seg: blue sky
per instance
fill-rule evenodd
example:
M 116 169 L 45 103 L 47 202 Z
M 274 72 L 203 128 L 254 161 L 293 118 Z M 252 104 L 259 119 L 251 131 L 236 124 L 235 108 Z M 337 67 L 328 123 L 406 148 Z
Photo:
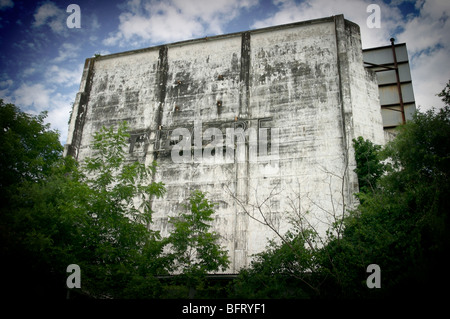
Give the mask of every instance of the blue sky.
M 361 28 L 363 48 L 388 45 L 391 37 L 396 38 L 396 43 L 406 43 L 409 53 L 416 103 L 423 111 L 433 107 L 442 107 L 442 103 L 436 95 L 445 85 L 450 77 L 450 0 L 385 0 L 381 1 L 367 0 L 194 0 L 131 0 L 113 1 L 97 0 L 93 1 L 83 0 L 57 1 L 0 0 L 0 98 L 17 105 L 24 111 L 35 114 L 45 110 L 49 112 L 47 120 L 61 133 L 61 142 L 66 143 L 69 115 L 78 90 L 85 59 L 98 53 L 102 55 L 195 38 L 241 31 L 263 27 L 342 14 L 348 19 L 358 24 Z M 380 6 L 381 28 L 368 28 L 367 23 L 367 6 L 372 3 Z M 66 21 L 71 13 L 65 11 L 70 4 L 78 4 L 81 12 L 81 28 L 68 28 Z

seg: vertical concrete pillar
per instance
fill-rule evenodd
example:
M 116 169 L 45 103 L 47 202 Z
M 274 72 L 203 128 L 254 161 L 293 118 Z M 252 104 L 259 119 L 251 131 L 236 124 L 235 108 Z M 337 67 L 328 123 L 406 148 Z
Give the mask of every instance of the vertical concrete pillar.
M 244 138 L 244 143 L 243 147 L 235 147 L 235 154 L 236 186 L 236 196 L 242 204 L 248 204 L 249 154 L 249 145 L 244 132 L 248 129 L 248 125 L 250 98 L 250 68 L 251 44 L 250 46 L 251 37 L 250 32 L 243 32 L 242 37 L 241 48 L 239 98 L 239 112 L 235 126 L 235 131 L 239 131 L 244 136 L 238 137 L 234 137 L 237 143 L 241 141 L 238 140 Z M 234 261 L 233 268 L 238 265 L 242 266 L 247 264 L 247 259 L 248 217 L 242 208 L 238 207 L 235 218 L 234 233 L 235 242 L 234 247 Z
M 63 155 L 65 156 L 69 155 L 77 159 L 82 137 L 83 129 L 91 87 L 95 58 L 87 58 L 85 62 L 83 73 L 80 85 L 80 89 L 76 96 L 75 102 L 74 102 L 70 119 L 68 137 L 64 149 Z
M 156 140 L 161 139 L 161 129 L 164 106 L 166 96 L 166 92 L 168 72 L 168 50 L 167 46 L 162 46 L 159 51 L 159 55 L 156 74 L 156 88 L 155 92 L 157 104 L 156 111 L 155 122 L 155 128 L 154 128 L 157 132 Z M 157 157 L 157 153 L 155 153 L 154 158 L 156 161 Z M 152 129 L 152 125 L 150 125 L 150 129 Z

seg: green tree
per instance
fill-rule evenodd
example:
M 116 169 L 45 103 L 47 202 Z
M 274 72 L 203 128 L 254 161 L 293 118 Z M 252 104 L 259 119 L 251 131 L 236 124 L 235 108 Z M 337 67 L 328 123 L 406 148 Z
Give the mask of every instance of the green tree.
M 381 146 L 373 144 L 372 142 L 361 137 L 356 138 L 358 139 L 353 139 L 353 144 L 355 151 L 355 158 L 357 166 L 355 170 L 357 174 L 360 192 L 367 192 L 373 190 L 376 186 L 377 180 L 380 178 L 384 171 L 384 165 L 382 164 L 380 156 Z
M 304 230 L 294 233 L 289 231 L 284 237 L 284 241 L 280 243 L 274 241 L 270 241 L 265 251 L 255 255 L 249 268 L 241 270 L 234 284 L 232 291 L 231 296 L 235 298 L 273 298 L 277 299 L 284 298 L 299 298 L 304 299 L 317 297 L 319 293 L 320 283 L 317 277 L 320 271 L 317 257 L 319 256 L 316 249 L 311 249 L 310 243 L 315 240 L 315 233 L 310 230 Z
M 173 272 L 182 274 L 179 277 L 182 281 L 189 289 L 189 298 L 194 297 L 195 289 L 198 289 L 203 282 L 207 273 L 225 270 L 229 264 L 227 252 L 221 249 L 218 243 L 219 235 L 215 232 L 210 230 L 214 212 L 214 204 L 207 199 L 205 194 L 199 191 L 194 191 L 189 198 L 189 204 L 185 206 L 186 212 L 177 217 L 172 218 L 169 222 L 173 225 L 174 229 L 168 239 L 171 250 L 172 268 Z
M 447 104 L 441 109 L 415 113 L 413 120 L 398 128 L 397 137 L 385 146 L 381 153 L 381 159 L 386 160 L 385 174 L 378 179 L 377 186 L 374 190 L 363 195 L 363 200 L 357 209 L 346 219 L 344 237 L 344 241 L 346 249 L 337 254 L 343 265 L 355 273 L 361 273 L 371 262 L 380 265 L 382 273 L 382 289 L 370 291 L 366 289 L 364 281 L 356 282 L 347 276 L 347 284 L 353 286 L 353 292 L 362 296 L 368 295 L 422 297 L 438 296 L 441 284 L 447 285 L 448 281 L 438 270 L 445 263 L 444 259 L 449 250 L 449 216 L 450 206 L 447 198 L 450 193 L 449 171 L 450 167 L 450 109 L 447 101 L 442 93 L 443 100 Z
M 122 123 L 117 129 L 104 127 L 94 135 L 93 156 L 85 159 L 78 174 L 76 185 L 69 185 L 68 193 L 71 197 L 71 201 L 67 201 L 65 206 L 62 202 L 60 209 L 68 209 L 71 216 L 77 211 L 76 215 L 81 215 L 79 219 L 88 221 L 83 226 L 83 240 L 78 252 L 85 251 L 90 253 L 80 255 L 78 263 L 85 273 L 85 286 L 89 293 L 99 296 L 105 294 L 115 297 L 136 297 L 133 293 L 144 290 L 133 287 L 149 284 L 157 286 L 158 282 L 153 276 L 165 272 L 165 260 L 161 255 L 164 244 L 160 239 L 158 232 L 149 230 L 148 226 L 152 223 L 151 197 L 162 197 L 166 191 L 162 182 L 150 182 L 156 169 L 156 161 L 150 167 L 138 162 L 130 163 L 125 162 L 125 150 L 129 136 L 126 123 Z M 136 207 L 136 199 L 140 199 L 141 205 Z
M 2 199 L 6 199 L 5 192 L 6 187 L 27 180 L 31 180 L 35 181 L 43 178 L 49 174 L 53 165 L 61 158 L 63 149 L 59 141 L 59 132 L 50 129 L 50 124 L 43 124 L 48 113 L 44 112 L 36 116 L 33 116 L 23 112 L 13 104 L 6 104 L 0 98 L 0 183 Z
M 175 223 L 176 233 L 169 239 L 162 239 L 157 231 L 151 231 L 152 217 L 151 198 L 163 196 L 166 191 L 162 182 L 152 182 L 156 169 L 156 162 L 149 166 L 136 162 L 126 161 L 126 149 L 129 136 L 127 124 L 123 123 L 117 128 L 102 128 L 93 137 L 91 156 L 78 164 L 72 157 L 62 157 L 62 148 L 58 141 L 58 133 L 50 130 L 49 126 L 42 124 L 46 114 L 35 117 L 24 114 L 13 105 L 2 105 L 2 152 L 1 188 L 5 201 L 1 208 L 0 222 L 1 258 L 7 263 L 2 263 L 2 273 L 14 278 L 11 286 L 5 287 L 11 296 L 49 297 L 62 298 L 66 297 L 66 269 L 69 264 L 78 264 L 81 269 L 81 289 L 70 290 L 72 297 L 81 295 L 98 298 L 153 298 L 166 296 L 159 275 L 167 275 L 176 269 L 184 271 L 191 282 L 200 283 L 206 272 L 215 271 L 228 265 L 226 253 L 221 251 L 215 242 L 219 236 L 213 232 L 208 232 L 213 206 L 202 193 L 194 193 L 188 206 L 191 213 L 183 214 Z M 185 238 L 190 249 L 195 246 L 196 259 L 188 260 L 182 242 Z M 164 253 L 164 247 L 170 243 L 176 248 L 171 254 Z M 188 263 L 186 267 L 176 268 L 183 262 Z
M 12 280 L 7 280 L 8 285 L 4 288 L 10 296 L 49 296 L 64 295 L 64 287 L 61 283 L 62 279 L 55 270 L 59 268 L 52 260 L 55 254 L 62 256 L 67 252 L 59 246 L 59 254 L 54 249 L 49 253 L 49 249 L 55 247 L 54 243 L 61 238 L 63 231 L 67 225 L 56 215 L 51 213 L 57 193 L 61 184 L 59 179 L 52 183 L 52 187 L 42 187 L 56 172 L 60 166 L 70 166 L 72 162 L 61 157 L 63 148 L 59 142 L 59 135 L 57 131 L 51 130 L 49 124 L 44 124 L 46 113 L 35 116 L 24 113 L 19 108 L 12 104 L 6 104 L 0 99 L 0 200 L 2 204 L 0 208 L 0 254 L 2 262 L 2 274 L 6 274 Z M 65 174 L 64 170 L 60 169 L 58 174 Z
M 450 80 L 449 80 L 446 85 L 446 86 L 441 92 L 437 94 L 441 98 L 445 105 L 449 106 L 450 104 Z
M 449 176 L 450 164 L 450 82 L 440 94 L 445 104 L 444 108 L 416 113 L 411 121 L 399 127 L 396 138 L 382 149 L 361 138 L 354 140 L 358 175 L 361 191 L 358 195 L 361 204 L 344 219 L 344 230 L 341 238 L 330 237 L 317 254 L 305 254 L 305 261 L 293 257 L 304 249 L 300 246 L 294 251 L 285 243 L 278 245 L 259 255 L 250 268 L 243 270 L 235 284 L 236 290 L 250 296 L 256 296 L 252 291 L 257 291 L 259 297 L 287 296 L 279 293 L 292 290 L 291 282 L 302 273 L 302 267 L 288 267 L 290 260 L 303 265 L 315 265 L 309 283 L 320 290 L 320 294 L 312 294 L 302 288 L 306 296 L 326 298 L 361 298 L 374 297 L 415 298 L 424 299 L 442 297 L 442 287 L 446 287 L 450 281 L 442 269 L 450 248 L 449 202 L 450 186 Z M 369 289 L 365 282 L 369 275 L 366 270 L 369 264 L 378 264 L 381 269 L 381 289 Z M 292 269 L 283 278 L 277 275 L 286 269 Z
M 10 192 L 7 205 L 2 207 L 1 224 L 2 232 L 2 260 L 8 260 L 7 273 L 19 278 L 12 289 L 19 297 L 28 293 L 36 296 L 65 296 L 66 267 L 70 264 L 78 264 L 82 272 L 81 292 L 92 297 L 154 297 L 158 295 L 159 283 L 155 275 L 166 272 L 167 260 L 161 255 L 164 244 L 157 232 L 148 231 L 147 224 L 151 222 L 150 196 L 163 196 L 165 189 L 162 183 L 150 182 L 157 164 L 148 167 L 140 163 L 126 163 L 124 146 L 128 137 L 126 124 L 122 124 L 117 130 L 103 128 L 94 136 L 93 156 L 79 164 L 69 157 L 65 158 L 59 157 L 48 170 L 41 170 L 39 178 L 26 178 L 14 185 L 14 192 Z M 135 207 L 136 198 L 142 201 L 142 207 Z M 48 128 L 42 127 L 44 134 Z

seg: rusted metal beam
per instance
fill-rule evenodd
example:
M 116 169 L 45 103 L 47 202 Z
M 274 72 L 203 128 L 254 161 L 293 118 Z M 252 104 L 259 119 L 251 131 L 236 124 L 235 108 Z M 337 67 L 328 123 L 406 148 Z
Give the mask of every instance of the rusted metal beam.
M 367 64 L 371 66 L 380 67 L 386 69 L 384 70 L 378 70 L 373 72 L 379 72 L 392 70 L 396 70 L 398 68 L 394 67 L 389 67 L 391 66 L 377 64 L 364 61 L 362 62 L 365 64 Z
M 399 101 L 402 115 L 402 123 L 404 124 L 406 123 L 404 107 L 402 94 L 401 85 L 400 81 L 396 54 L 394 42 L 396 40 L 393 38 L 390 39 L 393 56 L 394 62 L 394 67 L 396 76 L 397 88 L 399 97 Z

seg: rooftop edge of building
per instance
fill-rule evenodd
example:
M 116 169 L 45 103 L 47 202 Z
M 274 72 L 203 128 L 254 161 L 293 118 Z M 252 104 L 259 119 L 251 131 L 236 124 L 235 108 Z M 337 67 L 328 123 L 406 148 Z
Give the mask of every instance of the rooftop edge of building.
M 318 24 L 328 22 L 333 22 L 337 19 L 342 19 L 347 23 L 356 27 L 359 29 L 359 25 L 349 20 L 345 19 L 343 14 L 339 14 L 327 17 L 295 22 L 272 26 L 249 30 L 217 35 L 178 41 L 176 42 L 161 44 L 144 48 L 131 50 L 104 55 L 95 56 L 87 59 L 103 60 L 113 58 L 151 51 L 158 50 L 162 47 L 174 47 L 187 45 L 195 43 L 211 41 L 229 38 L 239 36 L 245 33 L 255 34 L 260 33 L 297 27 L 301 26 Z

